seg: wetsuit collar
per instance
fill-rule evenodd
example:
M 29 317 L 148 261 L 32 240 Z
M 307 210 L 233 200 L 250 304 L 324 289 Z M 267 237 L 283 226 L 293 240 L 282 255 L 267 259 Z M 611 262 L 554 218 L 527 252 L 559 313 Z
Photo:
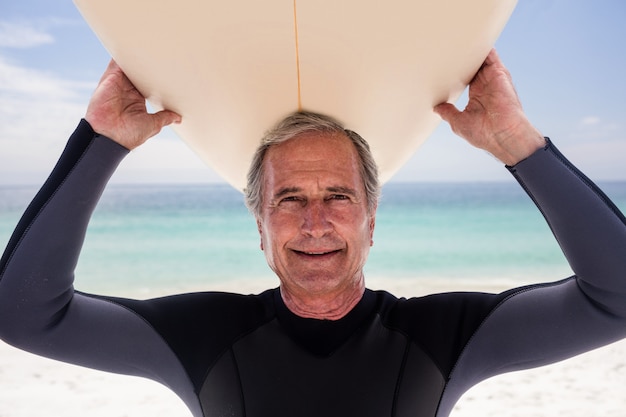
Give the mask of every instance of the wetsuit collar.
M 329 356 L 355 333 L 365 321 L 375 314 L 376 296 L 372 291 L 366 289 L 363 296 L 357 305 L 345 316 L 338 320 L 323 320 L 308 318 L 303 318 L 291 312 L 283 302 L 279 289 L 275 289 L 274 300 L 278 320 L 289 336 L 297 343 L 314 354 L 322 356 Z

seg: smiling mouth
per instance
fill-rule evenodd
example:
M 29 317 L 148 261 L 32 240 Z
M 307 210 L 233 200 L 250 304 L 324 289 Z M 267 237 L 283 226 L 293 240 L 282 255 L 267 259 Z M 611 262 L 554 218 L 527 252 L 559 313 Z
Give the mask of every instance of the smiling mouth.
M 319 258 L 326 256 L 332 255 L 337 253 L 341 251 L 339 250 L 315 251 L 305 251 L 293 250 L 296 254 L 306 256 L 308 257 Z

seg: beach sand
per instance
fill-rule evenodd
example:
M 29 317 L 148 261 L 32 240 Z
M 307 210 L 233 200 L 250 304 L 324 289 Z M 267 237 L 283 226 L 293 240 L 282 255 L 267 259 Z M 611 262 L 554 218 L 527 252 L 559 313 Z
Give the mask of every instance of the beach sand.
M 154 382 L 139 378 L 115 375 L 64 364 L 20 351 L 0 342 L 0 417 L 30 417 L 39 415 L 61 417 L 191 417 L 185 405 L 168 389 Z M 626 417 L 626 340 L 625 340 L 560 363 L 541 368 L 498 376 L 482 383 L 468 391 L 458 403 L 451 417 L 553 417 L 557 416 L 578 417 Z M 384 288 L 400 297 L 453 290 L 470 290 L 496 292 L 511 286 L 507 283 L 492 284 L 487 287 L 475 282 L 464 282 L 439 279 L 435 280 L 420 280 L 418 289 L 412 280 L 369 280 L 369 288 Z M 214 289 L 250 293 L 276 285 L 276 282 L 230 282 Z M 161 295 L 145 293 L 141 296 Z

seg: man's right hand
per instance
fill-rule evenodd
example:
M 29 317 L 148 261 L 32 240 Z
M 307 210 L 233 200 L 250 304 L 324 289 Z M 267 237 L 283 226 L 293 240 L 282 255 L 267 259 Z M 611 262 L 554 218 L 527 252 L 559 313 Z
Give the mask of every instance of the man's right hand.
M 153 114 L 147 112 L 145 99 L 135 87 L 115 62 L 111 60 L 91 98 L 85 117 L 96 133 L 106 136 L 130 150 L 134 149 L 159 132 L 163 127 L 173 123 L 180 123 L 182 119 L 180 115 L 168 110 L 163 110 Z

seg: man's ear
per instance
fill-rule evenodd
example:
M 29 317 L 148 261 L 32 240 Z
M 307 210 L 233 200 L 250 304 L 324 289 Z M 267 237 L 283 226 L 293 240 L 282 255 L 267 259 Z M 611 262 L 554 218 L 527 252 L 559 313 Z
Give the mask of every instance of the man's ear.
M 257 225 L 257 229 L 259 233 L 260 239 L 260 248 L 263 252 L 264 249 L 263 244 L 263 236 L 261 222 L 259 218 L 257 216 L 256 221 Z
M 370 246 L 373 246 L 373 236 L 375 227 L 376 219 L 376 211 L 377 207 L 375 207 L 370 214 L 369 226 L 370 238 Z

